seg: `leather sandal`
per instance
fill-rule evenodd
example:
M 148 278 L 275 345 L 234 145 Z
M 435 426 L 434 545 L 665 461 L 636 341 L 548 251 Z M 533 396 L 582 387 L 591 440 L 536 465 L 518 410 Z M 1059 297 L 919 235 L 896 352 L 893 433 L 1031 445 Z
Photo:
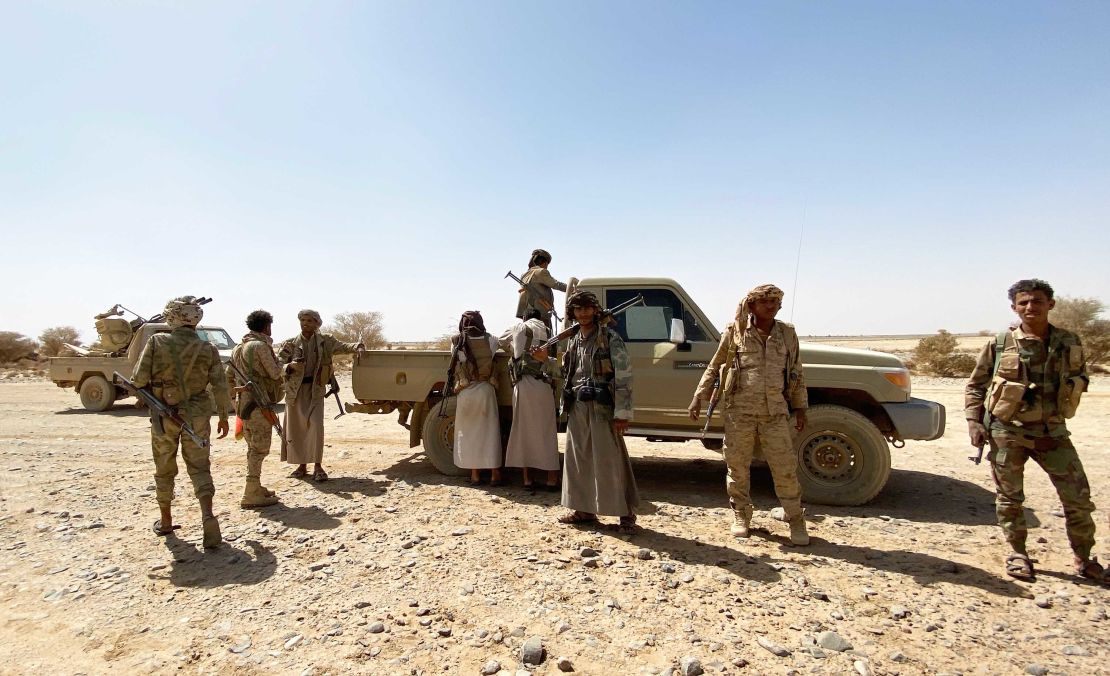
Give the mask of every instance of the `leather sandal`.
M 1009 576 L 1022 580 L 1031 581 L 1035 580 L 1035 573 L 1033 563 L 1037 561 L 1027 556 L 1027 555 L 1015 552 L 1009 555 L 1006 560 L 1005 571 Z
M 307 476 L 307 471 L 305 467 L 299 467 L 293 471 L 290 475 L 291 478 L 303 478 Z
M 1100 584 L 1110 586 L 1110 578 L 1107 577 L 1106 571 L 1096 558 L 1094 557 L 1086 560 L 1075 560 L 1075 567 L 1076 573 L 1083 578 L 1089 579 Z
M 319 482 L 326 482 L 329 478 L 327 474 L 322 467 L 314 471 L 312 477 L 314 481 Z
M 597 522 L 597 516 L 593 514 L 572 510 L 574 511 L 568 511 L 557 519 L 559 523 L 568 524 L 575 524 L 592 523 Z
M 160 519 L 154 521 L 152 529 L 155 534 L 161 537 L 167 536 L 175 530 L 179 530 L 181 526 L 177 524 L 172 525 L 169 529 L 163 529 L 162 524 Z

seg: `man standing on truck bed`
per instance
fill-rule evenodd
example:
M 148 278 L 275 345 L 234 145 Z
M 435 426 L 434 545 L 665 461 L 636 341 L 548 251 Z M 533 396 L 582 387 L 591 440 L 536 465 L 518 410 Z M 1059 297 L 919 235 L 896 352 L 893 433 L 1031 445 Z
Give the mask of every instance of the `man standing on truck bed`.
M 698 419 L 702 402 L 712 400 L 715 380 L 719 385 L 715 395 L 722 398 L 725 429 L 726 486 L 734 516 L 730 531 L 737 538 L 749 537 L 752 512 L 750 496 L 750 466 L 757 439 L 772 473 L 776 494 L 782 505 L 785 520 L 790 524 L 790 543 L 801 546 L 808 545 L 809 540 L 801 504 L 801 490 L 797 472 L 798 457 L 794 447 L 789 422 L 791 411 L 796 414 L 795 429 L 799 431 L 805 427 L 808 403 L 797 335 L 793 326 L 775 319 L 782 304 L 783 292 L 773 285 L 765 284 L 753 288 L 739 305 L 735 319 L 724 331 L 717 351 L 706 369 L 688 409 L 692 420 Z
M 274 492 L 261 485 L 261 473 L 263 462 L 270 451 L 272 436 L 272 423 L 267 418 L 263 406 L 269 406 L 281 400 L 284 394 L 281 377 L 282 372 L 273 351 L 271 333 L 273 315 L 265 310 L 255 310 L 246 317 L 246 324 L 249 331 L 231 353 L 231 361 L 257 388 L 267 401 L 254 402 L 251 391 L 240 391 L 237 396 L 237 414 L 244 419 L 244 436 L 247 443 L 247 467 L 246 482 L 241 503 L 241 508 L 253 508 L 269 506 L 279 502 Z
M 632 417 L 632 373 L 630 360 L 625 344 L 617 332 L 598 323 L 601 307 L 596 296 L 588 291 L 577 291 L 568 296 L 566 310 L 581 326 L 564 354 L 564 400 L 568 413 L 562 504 L 570 510 L 558 519 L 562 523 L 571 524 L 596 522 L 599 514 L 620 517 L 620 532 L 635 534 L 639 496 L 627 449 L 623 438 Z
M 532 253 L 528 264 L 529 268 L 520 279 L 526 285 L 521 288 L 515 317 L 519 319 L 525 319 L 528 308 L 537 308 L 542 314 L 541 319 L 546 326 L 555 328 L 552 320 L 554 313 L 554 295 L 553 290 L 566 291 L 567 285 L 556 280 L 547 269 L 552 259 L 551 254 L 544 249 L 535 249 Z
M 207 442 L 210 438 L 210 417 L 217 412 L 219 438 L 224 438 L 229 431 L 228 417 L 230 405 L 226 376 L 217 348 L 199 337 L 195 329 L 204 315 L 194 296 L 183 296 L 169 301 L 164 310 L 164 319 L 172 332 L 152 334 L 141 354 L 131 382 L 139 389 L 150 385 L 153 395 L 169 406 L 176 408 L 191 425 L 196 435 Z M 215 490 L 211 476 L 209 448 L 200 446 L 173 421 L 162 419 L 163 434 L 159 434 L 152 425 L 151 435 L 155 472 L 156 496 L 161 519 L 152 526 L 156 535 L 167 535 L 178 527 L 173 524 L 171 512 L 175 479 L 178 469 L 176 459 L 178 444 L 201 509 L 204 548 L 216 548 L 222 540 L 219 524 L 212 505 Z
M 279 361 L 285 365 L 285 384 L 286 402 L 281 460 L 298 466 L 291 475 L 297 479 L 307 475 L 306 465 L 310 462 L 314 463 L 313 479 L 319 482 L 329 479 L 322 465 L 324 441 L 323 414 L 325 389 L 333 374 L 333 357 L 337 354 L 348 354 L 365 349 L 363 344 L 345 343 L 332 336 L 319 333 L 323 318 L 315 310 L 305 309 L 297 313 L 302 333 L 283 342 L 279 352 Z
M 985 344 L 965 389 L 965 410 L 971 443 L 980 448 L 989 442 L 992 475 L 996 485 L 996 511 L 999 522 L 1013 551 L 1006 560 L 1005 572 L 1014 578 L 1034 580 L 1033 562 L 1026 550 L 1027 527 L 1024 511 L 1023 473 L 1027 459 L 1033 459 L 1047 473 L 1060 498 L 1066 518 L 1066 531 L 1073 551 L 1076 574 L 1105 584 L 1107 580 L 1103 567 L 1090 554 L 1094 544 L 1095 526 L 1089 484 L 1066 425 L 1066 419 L 1073 417 L 1088 382 L 1083 348 L 1076 334 L 1049 324 L 1048 316 L 1055 304 L 1053 288 L 1044 280 L 1030 279 L 1018 281 L 1007 290 L 1011 305 L 1020 322 Z

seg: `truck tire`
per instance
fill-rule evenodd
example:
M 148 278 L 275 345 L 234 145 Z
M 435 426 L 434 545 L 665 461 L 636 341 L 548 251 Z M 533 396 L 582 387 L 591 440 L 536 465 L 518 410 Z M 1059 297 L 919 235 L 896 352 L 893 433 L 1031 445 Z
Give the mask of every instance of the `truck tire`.
M 79 390 L 80 398 L 85 409 L 95 412 L 101 412 L 108 409 L 114 402 L 116 398 L 116 389 L 103 375 L 91 375 L 82 382 Z
M 705 438 L 700 441 L 705 449 L 720 452 L 724 446 L 724 440 L 716 438 Z
M 873 499 L 884 487 L 892 470 L 889 447 L 885 438 L 870 420 L 853 410 L 838 405 L 817 405 L 807 411 L 807 426 L 796 436 L 796 447 L 799 457 L 798 473 L 804 499 L 809 502 L 828 505 L 853 506 L 861 505 Z
M 447 417 L 441 418 L 439 414 L 440 404 L 436 404 L 427 412 L 422 429 L 422 441 L 425 454 L 440 473 L 450 476 L 462 476 L 468 474 L 468 470 L 458 468 L 453 461 L 454 420 L 456 401 L 454 396 L 447 401 L 445 413 Z

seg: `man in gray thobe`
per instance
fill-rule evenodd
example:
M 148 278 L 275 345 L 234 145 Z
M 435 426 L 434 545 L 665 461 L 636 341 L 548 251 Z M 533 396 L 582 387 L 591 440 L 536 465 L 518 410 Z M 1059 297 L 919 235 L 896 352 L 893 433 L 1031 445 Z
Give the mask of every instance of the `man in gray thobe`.
M 324 443 L 323 412 L 326 387 L 333 374 L 333 357 L 337 354 L 348 354 L 364 349 L 363 343 L 345 343 L 333 337 L 319 332 L 322 322 L 321 316 L 315 310 L 302 310 L 297 315 L 302 329 L 300 334 L 283 342 L 278 355 L 279 360 L 284 366 L 284 379 L 286 403 L 281 454 L 282 461 L 298 465 L 292 476 L 298 478 L 307 476 L 307 463 L 314 463 L 313 480 L 326 481 L 328 477 L 321 463 Z

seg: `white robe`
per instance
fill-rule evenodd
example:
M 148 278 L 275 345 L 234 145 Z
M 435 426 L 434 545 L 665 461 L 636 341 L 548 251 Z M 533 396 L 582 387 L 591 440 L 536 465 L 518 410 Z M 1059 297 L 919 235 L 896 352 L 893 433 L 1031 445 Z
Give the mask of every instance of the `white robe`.
M 502 451 L 499 416 L 496 391 L 490 382 L 470 382 L 457 396 L 453 458 L 456 467 L 467 469 L 492 469 L 502 467 Z M 497 338 L 489 337 L 492 353 L 498 349 Z
M 526 467 L 544 470 L 560 470 L 560 459 L 558 448 L 554 393 L 550 384 L 525 374 L 513 389 L 513 421 L 507 449 L 505 465 L 511 467 Z M 514 326 L 511 340 L 514 358 L 519 360 L 529 348 L 545 343 L 549 336 L 548 330 L 540 320 L 532 319 Z M 527 345 L 526 325 L 533 333 L 532 343 Z

